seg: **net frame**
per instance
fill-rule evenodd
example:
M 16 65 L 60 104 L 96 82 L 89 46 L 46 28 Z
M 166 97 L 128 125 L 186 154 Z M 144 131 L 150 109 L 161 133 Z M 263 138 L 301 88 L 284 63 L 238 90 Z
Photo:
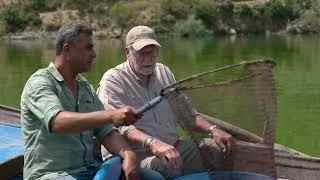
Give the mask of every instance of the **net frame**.
M 275 65 L 275 61 L 269 58 L 252 61 L 244 61 L 240 63 L 227 66 L 201 73 L 188 77 L 168 86 L 161 91 L 162 95 L 166 96 L 174 89 L 180 93 L 191 92 L 197 89 L 210 88 L 231 87 L 239 83 L 249 80 L 246 84 L 246 88 L 251 92 L 253 92 L 252 97 L 253 107 L 257 107 L 257 116 L 262 117 L 263 125 L 261 137 L 255 134 L 219 119 L 206 116 L 207 118 L 222 129 L 228 132 L 241 141 L 235 140 L 233 143 L 233 150 L 231 156 L 228 157 L 227 162 L 224 166 L 226 170 L 241 171 L 260 173 L 276 178 L 276 171 L 274 157 L 274 147 L 276 123 L 276 115 L 277 111 L 276 100 L 276 87 L 272 69 Z M 185 86 L 186 82 L 195 80 L 205 76 L 219 72 L 222 72 L 236 67 L 243 67 L 246 71 L 243 75 L 238 78 L 219 82 L 215 82 L 208 84 Z M 183 103 L 176 97 L 175 104 L 184 104 L 175 112 L 181 114 L 187 114 L 182 118 L 188 118 L 192 113 L 191 106 Z M 192 131 L 188 131 L 191 139 L 197 142 L 198 138 Z M 208 157 L 209 152 L 201 152 L 204 157 Z M 210 161 L 210 159 L 204 159 L 204 163 Z M 187 112 L 186 109 L 190 109 Z

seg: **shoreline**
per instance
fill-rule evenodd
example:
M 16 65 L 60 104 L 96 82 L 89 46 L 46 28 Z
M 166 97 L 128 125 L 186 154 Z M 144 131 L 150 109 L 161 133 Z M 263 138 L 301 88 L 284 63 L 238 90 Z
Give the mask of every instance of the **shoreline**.
M 49 31 L 51 32 L 45 31 L 40 32 L 32 31 L 22 31 L 24 32 L 11 33 L 1 36 L 0 35 L 0 40 L 11 41 L 20 41 L 45 40 L 55 40 L 55 38 L 57 31 Z M 200 36 L 199 37 L 195 36 L 183 36 L 179 35 L 161 34 L 157 35 L 161 38 L 162 37 L 170 37 L 191 38 L 212 37 L 225 37 L 240 36 L 238 37 L 245 36 L 250 36 L 254 35 L 261 36 L 261 35 L 268 36 L 272 35 L 289 36 L 310 35 L 314 35 L 319 34 L 318 32 L 298 33 L 294 33 L 283 31 L 275 32 L 271 32 L 267 30 L 263 33 L 247 33 L 231 34 L 223 33 L 225 34 L 220 33 L 208 35 Z M 105 31 L 93 31 L 93 38 L 96 39 L 120 39 L 124 38 L 124 33 L 120 34 L 116 36 L 113 36 L 107 35 L 111 33 L 109 31 L 109 33 Z

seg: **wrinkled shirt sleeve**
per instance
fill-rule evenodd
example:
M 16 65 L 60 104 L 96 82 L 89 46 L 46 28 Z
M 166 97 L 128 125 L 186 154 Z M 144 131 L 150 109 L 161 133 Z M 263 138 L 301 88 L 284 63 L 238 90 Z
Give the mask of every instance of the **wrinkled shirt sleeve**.
M 34 76 L 28 83 L 25 90 L 24 101 L 23 101 L 30 111 L 39 119 L 43 122 L 46 128 L 51 133 L 51 129 L 50 124 L 51 120 L 55 118 L 58 113 L 64 110 L 56 93 L 56 90 L 54 84 L 46 79 L 40 76 L 41 77 Z

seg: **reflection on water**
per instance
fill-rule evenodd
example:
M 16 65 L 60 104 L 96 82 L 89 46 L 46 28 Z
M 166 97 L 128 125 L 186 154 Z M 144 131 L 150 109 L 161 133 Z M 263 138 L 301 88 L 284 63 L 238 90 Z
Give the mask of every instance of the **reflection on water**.
M 261 36 L 218 37 L 198 39 L 185 39 L 165 38 L 161 39 L 161 62 L 169 66 L 175 74 L 178 80 L 196 73 L 223 66 L 240 62 L 244 60 L 261 58 L 262 57 L 271 57 L 276 60 L 277 64 L 274 70 L 275 76 L 277 82 L 278 104 L 277 142 L 284 144 L 297 149 L 311 155 L 320 156 L 320 141 L 318 138 L 320 135 L 320 127 L 317 122 L 320 115 L 320 84 L 318 72 L 320 68 L 320 37 L 316 36 L 273 36 L 269 37 Z M 0 103 L 19 108 L 20 95 L 25 82 L 30 75 L 39 68 L 46 67 L 55 54 L 55 47 L 53 42 L 34 41 L 12 42 L 1 41 L 0 44 Z M 95 48 L 97 52 L 97 57 L 93 66 L 92 71 L 84 75 L 96 88 L 105 70 L 125 61 L 123 45 L 121 41 L 113 39 L 111 40 L 97 40 L 95 44 Z

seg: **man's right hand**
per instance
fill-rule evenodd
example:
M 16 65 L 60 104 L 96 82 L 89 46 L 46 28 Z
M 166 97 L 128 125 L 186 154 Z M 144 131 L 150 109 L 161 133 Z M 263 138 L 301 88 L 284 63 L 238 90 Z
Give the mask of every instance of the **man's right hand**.
M 182 160 L 180 154 L 176 149 L 174 146 L 168 144 L 161 141 L 157 139 L 154 139 L 150 144 L 150 148 L 152 152 L 155 156 L 159 157 L 162 162 L 168 167 L 175 168 L 181 168 L 182 166 Z
M 123 107 L 114 111 L 113 112 L 111 116 L 112 122 L 116 127 L 122 126 L 126 126 L 134 124 L 137 120 L 141 118 L 142 115 L 135 110 L 134 108 L 128 106 L 124 106 L 126 107 Z

